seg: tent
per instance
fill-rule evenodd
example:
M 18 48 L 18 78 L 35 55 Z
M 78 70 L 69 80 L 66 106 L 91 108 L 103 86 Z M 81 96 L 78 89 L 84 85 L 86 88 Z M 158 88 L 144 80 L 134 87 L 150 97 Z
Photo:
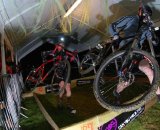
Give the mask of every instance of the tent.
M 10 50 L 15 54 L 18 61 L 19 61 L 24 57 L 43 44 L 42 37 L 44 36 L 57 34 L 60 30 L 66 33 L 78 33 L 79 43 L 77 44 L 70 44 L 68 48 L 72 50 L 76 49 L 80 52 L 86 50 L 90 47 L 94 47 L 98 42 L 105 39 L 109 37 L 108 28 L 110 23 L 122 16 L 136 14 L 139 6 L 139 0 L 28 0 L 0 0 L 0 30 L 2 39 L 5 39 L 5 43 Z M 153 19 L 158 27 L 159 13 L 160 10 L 159 5 L 159 0 L 144 0 L 144 3 L 150 5 L 153 10 Z M 66 16 L 65 16 L 68 11 L 72 8 L 75 3 L 78 5 Z

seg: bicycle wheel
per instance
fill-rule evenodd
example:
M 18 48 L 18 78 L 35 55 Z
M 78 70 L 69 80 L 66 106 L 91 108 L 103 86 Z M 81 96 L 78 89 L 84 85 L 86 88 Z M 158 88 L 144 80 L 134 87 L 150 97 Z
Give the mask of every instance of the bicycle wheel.
M 122 68 L 122 64 L 125 58 L 125 51 L 116 51 L 118 52 L 112 54 L 107 58 L 104 61 L 101 65 L 96 75 L 94 82 L 93 88 L 94 94 L 97 100 L 100 104 L 102 106 L 107 109 L 117 111 L 125 112 L 134 110 L 138 108 L 143 105 L 155 96 L 155 92 L 157 88 L 158 80 L 160 75 L 159 72 L 159 67 L 157 61 L 148 53 L 144 51 L 140 50 L 133 50 L 133 52 L 131 60 L 128 60 L 127 64 Z M 141 71 L 139 66 L 142 61 L 146 63 L 150 69 L 150 72 L 152 72 L 154 77 L 152 81 L 151 80 L 149 81 L 148 77 Z M 120 90 L 118 94 L 117 92 L 118 88 Z
M 30 71 L 25 81 L 25 85 L 26 89 L 29 89 L 30 90 L 34 88 L 41 83 L 43 82 L 41 82 L 42 76 L 43 74 L 42 69 L 38 69 L 37 71 L 34 69 Z
M 61 91 L 63 91 L 65 87 L 68 82 L 70 77 L 71 69 L 70 62 L 67 60 L 62 60 L 64 61 L 60 61 L 54 66 L 53 75 L 51 81 L 52 92 L 56 94 L 57 95 L 61 93 Z M 59 74 L 58 70 L 60 69 L 65 69 L 65 79 L 64 88 L 60 89 L 58 85 L 56 77 L 58 76 L 61 77 Z
M 94 71 L 95 66 L 96 68 L 98 55 L 92 52 L 91 54 L 90 52 L 86 54 L 82 60 L 80 64 L 80 71 L 81 75 L 87 74 L 88 73 L 92 71 L 93 69 Z

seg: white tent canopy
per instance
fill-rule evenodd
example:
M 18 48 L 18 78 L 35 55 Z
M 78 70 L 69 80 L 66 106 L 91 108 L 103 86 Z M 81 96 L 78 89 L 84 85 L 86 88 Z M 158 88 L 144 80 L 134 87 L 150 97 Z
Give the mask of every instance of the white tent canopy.
M 41 37 L 49 35 L 53 35 L 59 32 L 59 26 L 61 26 L 61 31 L 71 33 L 77 32 L 80 43 L 76 45 L 70 43 L 69 49 L 78 49 L 78 51 L 82 51 L 88 49 L 88 48 L 96 45 L 99 41 L 104 39 L 109 36 L 108 31 L 109 24 L 120 17 L 125 15 L 129 15 L 136 14 L 138 10 L 139 4 L 139 0 L 81 0 L 80 4 L 73 10 L 69 16 L 64 18 L 65 13 L 70 9 L 77 0 L 0 0 L 0 23 L 1 29 L 0 27 L 1 34 L 4 33 L 8 40 L 6 43 L 8 43 L 8 46 L 11 45 L 16 53 L 19 61 L 21 59 L 41 45 L 43 44 Z M 159 14 L 160 10 L 160 0 L 144 0 L 144 3 L 151 6 L 153 10 L 153 20 L 157 22 L 160 18 Z

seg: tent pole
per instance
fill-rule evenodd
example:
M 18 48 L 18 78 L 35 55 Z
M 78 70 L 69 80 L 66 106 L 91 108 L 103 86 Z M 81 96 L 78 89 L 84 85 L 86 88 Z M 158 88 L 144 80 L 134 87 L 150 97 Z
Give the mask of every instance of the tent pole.
M 2 31 L 0 35 L 1 47 L 1 58 L 2 68 L 1 72 L 2 76 L 4 74 L 6 74 L 6 66 L 5 55 L 4 42 L 4 34 Z

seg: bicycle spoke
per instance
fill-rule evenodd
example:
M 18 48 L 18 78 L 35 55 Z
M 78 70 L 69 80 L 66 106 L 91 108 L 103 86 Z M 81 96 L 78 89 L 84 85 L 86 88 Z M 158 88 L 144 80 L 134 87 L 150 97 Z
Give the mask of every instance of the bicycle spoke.
M 108 91 L 114 88 L 118 83 L 114 85 L 111 85 L 115 83 L 110 84 L 109 85 L 107 84 L 106 88 L 104 87 L 101 89 L 102 92 L 104 90 L 107 89 Z M 107 82 L 111 83 L 111 81 L 114 81 L 115 80 L 115 78 L 118 78 L 118 77 L 115 77 L 109 80 L 107 80 Z M 100 88 L 101 88 L 101 85 Z M 100 81 L 100 82 L 102 82 Z M 104 86 L 104 85 L 103 86 Z
M 84 63 L 84 65 L 95 66 L 95 63 Z

